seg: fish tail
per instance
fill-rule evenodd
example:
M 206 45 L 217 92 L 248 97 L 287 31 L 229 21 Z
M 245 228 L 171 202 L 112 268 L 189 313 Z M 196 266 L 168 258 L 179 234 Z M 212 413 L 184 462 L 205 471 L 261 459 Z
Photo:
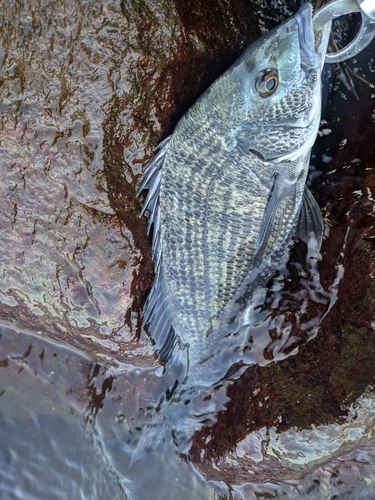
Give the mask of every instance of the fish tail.
M 143 427 L 139 440 L 131 456 L 130 463 L 130 469 L 138 462 L 146 460 L 148 455 L 157 451 L 163 448 L 166 441 L 173 442 L 173 445 L 182 453 L 188 453 L 192 436 L 197 430 L 201 428 L 202 422 L 200 418 L 196 418 L 189 404 L 188 405 L 181 401 L 177 402 L 167 402 L 167 406 L 150 422 Z M 206 414 L 204 420 L 207 421 L 208 416 Z
M 130 461 L 130 469 L 139 462 L 146 461 L 149 454 L 154 452 L 163 444 L 166 439 L 171 439 L 172 435 L 172 429 L 164 416 L 160 416 L 160 418 L 152 424 L 147 425 L 147 427 L 143 428 L 137 445 L 132 453 Z

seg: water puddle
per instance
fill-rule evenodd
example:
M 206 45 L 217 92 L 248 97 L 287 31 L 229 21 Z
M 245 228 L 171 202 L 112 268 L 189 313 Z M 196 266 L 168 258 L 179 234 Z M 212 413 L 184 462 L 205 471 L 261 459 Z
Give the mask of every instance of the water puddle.
M 342 263 L 338 260 L 329 286 L 322 287 L 318 266 L 321 257 L 312 244 L 307 250 L 301 244 L 295 251 L 288 269 L 274 279 L 267 293 L 260 294 L 263 300 L 262 307 L 252 307 L 244 313 L 253 320 L 247 329 L 239 359 L 243 362 L 211 394 L 211 415 L 197 416 L 194 429 L 200 429 L 190 441 L 182 446 L 178 434 L 187 419 L 175 417 L 173 429 L 154 428 L 152 446 L 148 448 L 142 437 L 159 411 L 158 405 L 174 382 L 174 371 L 168 367 L 141 368 L 123 363 L 116 368 L 93 362 L 79 354 L 34 336 L 1 326 L 0 349 L 0 440 L 2 444 L 0 490 L 5 498 L 60 498 L 128 498 L 132 500 L 173 498 L 190 499 L 247 499 L 260 497 L 267 492 L 278 498 L 288 498 L 292 493 L 297 498 L 316 498 L 321 495 L 342 489 L 340 481 L 326 480 L 344 474 L 340 464 L 350 462 L 362 468 L 365 459 L 369 465 L 374 452 L 375 397 L 370 390 L 362 395 L 344 412 L 340 421 L 311 426 L 303 429 L 290 425 L 283 431 L 283 414 L 270 415 L 270 405 L 277 404 L 277 397 L 267 396 L 267 383 L 251 374 L 253 386 L 245 391 L 237 386 L 249 370 L 268 368 L 276 375 L 275 369 L 281 362 L 298 357 L 299 350 L 317 337 L 321 323 L 339 298 L 337 293 L 343 273 Z M 234 387 L 251 412 L 252 423 L 241 430 L 246 434 L 231 449 L 222 433 L 220 414 L 225 416 L 239 406 L 230 392 Z M 355 468 L 345 472 L 345 488 L 358 488 Z M 259 424 L 259 414 L 265 414 L 266 425 Z M 297 396 L 308 399 L 311 395 L 306 390 Z M 240 420 L 232 417 L 233 431 Z M 215 448 L 215 443 L 221 442 L 222 450 Z M 345 238 L 340 255 L 345 253 Z M 284 397 L 284 405 L 293 403 Z M 258 405 L 258 412 L 251 405 Z

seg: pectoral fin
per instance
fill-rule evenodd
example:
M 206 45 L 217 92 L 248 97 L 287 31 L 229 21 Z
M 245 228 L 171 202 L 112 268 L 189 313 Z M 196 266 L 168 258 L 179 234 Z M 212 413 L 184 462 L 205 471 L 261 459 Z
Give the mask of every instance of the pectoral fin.
M 320 249 L 324 227 L 324 223 L 321 214 L 320 208 L 309 189 L 305 185 L 305 188 L 299 220 L 297 227 L 297 232 L 296 236 L 307 244 L 311 232 L 313 232 L 317 240 Z
M 268 247 L 271 239 L 273 244 L 278 242 L 280 238 L 278 233 L 283 232 L 285 224 L 289 222 L 287 214 L 288 210 L 288 206 L 295 206 L 296 194 L 296 181 L 291 182 L 284 178 L 281 174 L 277 173 L 275 176 L 274 186 L 264 214 L 262 223 L 256 245 L 254 261 L 254 267 L 258 267 L 261 262 L 263 261 L 267 254 Z

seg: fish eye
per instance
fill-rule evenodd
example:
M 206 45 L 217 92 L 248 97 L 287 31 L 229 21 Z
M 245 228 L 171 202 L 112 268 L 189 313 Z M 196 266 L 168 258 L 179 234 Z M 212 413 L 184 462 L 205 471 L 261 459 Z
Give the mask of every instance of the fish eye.
M 276 91 L 279 82 L 277 70 L 273 69 L 267 69 L 260 72 L 256 78 L 255 82 L 255 86 L 258 93 L 261 97 L 266 98 L 272 95 Z

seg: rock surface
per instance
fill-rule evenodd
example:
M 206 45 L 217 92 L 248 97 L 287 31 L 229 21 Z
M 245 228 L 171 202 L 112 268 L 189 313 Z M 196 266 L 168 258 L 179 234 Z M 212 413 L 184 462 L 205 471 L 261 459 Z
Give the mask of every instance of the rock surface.
M 0 23 L 3 35 L 0 50 L 0 177 L 0 243 L 2 254 L 0 265 L 0 317 L 3 324 L 38 334 L 80 350 L 91 357 L 111 362 L 126 361 L 142 365 L 155 363 L 152 348 L 146 336 L 141 332 L 140 311 L 153 276 L 145 219 L 139 219 L 140 203 L 136 196 L 137 181 L 160 139 L 170 132 L 176 121 L 198 96 L 241 52 L 248 43 L 258 35 L 248 2 L 183 2 L 142 0 L 109 2 L 84 1 L 46 2 L 3 2 Z

